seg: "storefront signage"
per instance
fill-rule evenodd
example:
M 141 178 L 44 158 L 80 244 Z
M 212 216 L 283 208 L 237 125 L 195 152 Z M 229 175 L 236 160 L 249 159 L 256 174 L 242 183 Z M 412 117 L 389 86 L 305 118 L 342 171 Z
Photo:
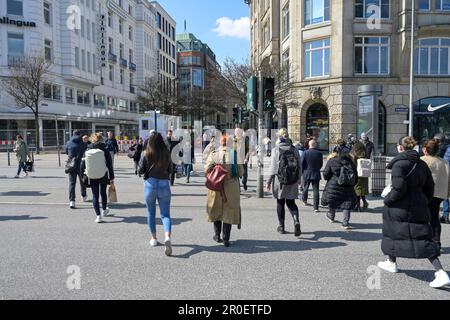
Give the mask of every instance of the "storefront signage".
M 36 23 L 34 22 L 18 20 L 10 19 L 7 17 L 2 17 L 4 18 L 0 18 L 0 24 L 4 24 L 15 25 L 19 27 L 36 27 Z
M 98 14 L 97 32 L 98 38 L 98 42 L 97 40 L 98 45 L 99 67 L 104 69 L 107 65 L 107 59 L 108 55 L 107 50 L 106 27 L 106 18 L 105 14 Z
M 400 113 L 405 113 L 409 112 L 409 108 L 405 107 L 396 107 L 395 110 L 395 112 Z

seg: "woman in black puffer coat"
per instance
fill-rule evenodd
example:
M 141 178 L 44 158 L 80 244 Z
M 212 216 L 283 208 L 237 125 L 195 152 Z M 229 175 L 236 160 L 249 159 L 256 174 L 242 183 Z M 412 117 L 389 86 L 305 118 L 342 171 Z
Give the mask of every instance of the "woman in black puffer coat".
M 323 175 L 324 179 L 328 181 L 326 187 L 326 194 L 329 210 L 326 217 L 334 224 L 335 214 L 337 210 L 343 210 L 344 214 L 344 217 L 342 225 L 344 229 L 349 229 L 350 211 L 356 207 L 357 201 L 357 197 L 354 188 L 357 182 L 357 169 L 349 154 L 346 152 L 337 153 L 339 150 L 337 150 L 336 157 L 329 159 L 324 170 Z M 355 184 L 343 186 L 338 184 L 338 180 L 343 166 L 349 167 L 353 172 L 355 179 Z
M 428 258 L 436 270 L 436 279 L 429 285 L 437 289 L 450 284 L 450 280 L 443 268 L 438 258 L 440 253 L 437 243 L 433 241 L 432 229 L 430 223 L 431 219 L 428 205 L 433 197 L 434 189 L 434 183 L 431 172 L 427 164 L 421 160 L 418 152 L 413 149 L 417 143 L 412 137 L 405 137 L 400 140 L 397 148 L 399 153 L 389 164 L 387 168 L 392 170 L 392 189 L 384 200 L 382 252 L 390 258 L 386 261 L 378 263 L 379 268 L 394 273 L 398 272 L 396 261 L 397 257 L 416 259 Z

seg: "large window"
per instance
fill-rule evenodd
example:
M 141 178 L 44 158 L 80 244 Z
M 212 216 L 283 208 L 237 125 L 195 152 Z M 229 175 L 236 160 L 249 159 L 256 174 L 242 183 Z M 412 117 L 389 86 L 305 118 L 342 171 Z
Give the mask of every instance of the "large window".
M 414 66 L 415 74 L 420 75 L 443 75 L 447 76 L 450 75 L 450 38 L 429 38 L 419 40 L 419 43 L 415 50 L 415 57 Z
M 284 39 L 289 36 L 290 30 L 290 17 L 289 6 L 289 2 L 288 2 L 283 9 L 282 14 L 282 21 L 283 27 L 282 25 L 283 35 L 282 34 L 283 38 Z
M 23 34 L 8 33 L 8 55 L 13 56 L 23 56 L 24 54 L 24 38 Z
M 330 20 L 330 0 L 305 0 L 305 25 L 309 25 L 319 23 Z
M 12 15 L 23 16 L 23 1 L 21 0 L 7 0 L 7 13 L 8 15 Z
M 385 75 L 389 74 L 389 37 L 355 37 L 355 74 L 372 74 Z
M 44 98 L 47 99 L 60 101 L 61 99 L 61 87 L 57 85 L 53 85 L 46 83 L 44 85 Z
M 81 90 L 77 90 L 77 100 L 78 104 L 90 105 L 90 94 L 87 92 Z
M 203 74 L 201 69 L 195 68 L 193 70 L 193 86 L 196 88 L 200 88 L 200 90 L 203 86 Z
M 267 22 L 264 25 L 264 39 L 263 44 L 264 42 L 264 47 L 267 47 L 269 45 L 270 41 L 270 32 L 269 21 L 265 21 Z
M 419 10 L 427 11 L 430 10 L 430 0 L 419 0 Z
M 436 10 L 442 10 L 449 11 L 450 9 L 450 0 L 436 0 Z
M 355 18 L 376 18 L 389 19 L 390 15 L 390 0 L 355 0 Z
M 330 75 L 330 40 L 328 37 L 327 39 L 310 42 L 305 43 L 305 53 L 304 72 L 305 78 L 322 77 Z
M 290 79 L 290 53 L 289 49 L 283 53 L 282 58 L 282 72 L 283 80 L 285 83 L 289 83 Z
M 51 25 L 51 6 L 48 2 L 44 2 L 44 20 L 46 24 Z
M 50 62 L 51 62 L 53 58 L 52 57 L 52 41 L 45 39 L 44 43 L 45 47 L 44 54 L 45 52 L 45 59 Z
M 67 88 L 66 86 L 65 93 L 65 97 L 66 103 L 72 103 L 76 102 L 74 100 L 74 89 L 72 88 Z

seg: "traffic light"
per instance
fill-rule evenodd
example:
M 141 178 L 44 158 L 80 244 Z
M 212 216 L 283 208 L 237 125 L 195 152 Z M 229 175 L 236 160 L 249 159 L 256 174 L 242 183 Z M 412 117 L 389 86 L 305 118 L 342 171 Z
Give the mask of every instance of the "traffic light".
M 247 110 L 252 111 L 256 111 L 258 108 L 258 78 L 254 76 L 253 76 L 248 79 L 247 84 Z
M 242 109 L 241 118 L 241 122 L 245 122 L 249 121 L 250 117 L 250 111 L 247 109 Z
M 275 109 L 275 79 L 273 78 L 265 78 L 263 79 L 264 97 L 264 107 L 266 111 L 270 111 L 274 109 Z
M 240 114 L 240 109 L 239 107 L 235 107 L 234 109 L 233 107 L 233 123 L 238 124 L 236 123 L 241 123 L 239 122 L 240 118 L 239 120 L 240 117 L 239 112 Z

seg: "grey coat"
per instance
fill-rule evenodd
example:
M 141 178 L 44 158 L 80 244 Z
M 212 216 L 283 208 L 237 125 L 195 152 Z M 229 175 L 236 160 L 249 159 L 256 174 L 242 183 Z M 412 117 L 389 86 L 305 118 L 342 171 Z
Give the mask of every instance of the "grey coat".
M 280 157 L 280 150 L 287 150 L 293 148 L 295 152 L 294 153 L 296 157 L 298 162 L 299 174 L 296 180 L 300 180 L 302 174 L 301 165 L 301 160 L 299 154 L 289 139 L 285 142 L 280 143 L 272 150 L 271 163 L 269 170 L 270 177 L 268 183 L 270 185 L 271 185 L 273 197 L 277 199 L 282 199 L 293 200 L 298 199 L 299 195 L 299 182 L 292 185 L 285 185 L 281 186 L 278 179 L 277 175 L 279 167 Z

